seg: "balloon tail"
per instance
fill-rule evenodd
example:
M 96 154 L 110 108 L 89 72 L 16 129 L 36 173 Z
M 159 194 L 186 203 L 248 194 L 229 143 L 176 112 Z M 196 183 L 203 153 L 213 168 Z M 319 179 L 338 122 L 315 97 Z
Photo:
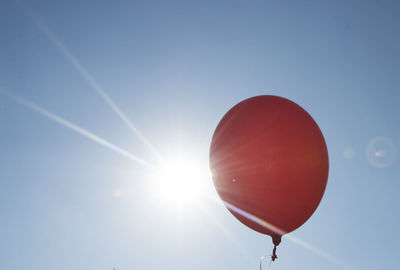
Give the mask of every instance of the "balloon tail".
M 271 262 L 276 260 L 278 258 L 276 254 L 276 249 L 277 245 L 274 245 L 272 257 L 271 255 Z
M 272 238 L 274 246 L 273 251 L 273 253 L 271 257 L 271 260 L 274 261 L 278 258 L 276 254 L 276 249 L 279 244 L 280 244 L 281 240 L 281 235 L 273 235 Z

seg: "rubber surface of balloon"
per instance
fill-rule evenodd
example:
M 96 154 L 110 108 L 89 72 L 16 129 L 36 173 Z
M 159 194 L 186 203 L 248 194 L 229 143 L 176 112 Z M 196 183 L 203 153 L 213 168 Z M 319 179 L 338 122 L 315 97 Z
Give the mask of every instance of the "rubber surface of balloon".
M 327 182 L 329 165 L 327 147 L 323 136 L 317 124 L 307 112 L 295 103 L 282 97 L 266 95 L 253 97 L 240 102 L 227 112 L 218 125 L 213 136 L 210 149 L 210 163 L 214 184 L 219 195 L 227 206 L 231 205 L 242 211 L 236 211 L 229 207 L 230 212 L 243 223 L 252 229 L 279 239 L 282 234 L 293 231 L 306 222 L 316 209 L 322 198 Z M 258 222 L 249 216 L 255 217 L 264 222 Z M 265 226 L 266 223 L 273 226 Z

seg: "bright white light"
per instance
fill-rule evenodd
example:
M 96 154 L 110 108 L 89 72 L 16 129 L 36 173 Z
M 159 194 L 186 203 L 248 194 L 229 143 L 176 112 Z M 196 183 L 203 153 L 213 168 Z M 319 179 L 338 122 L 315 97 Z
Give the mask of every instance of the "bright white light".
M 184 205 L 195 203 L 201 199 L 204 195 L 206 182 L 210 180 L 207 170 L 203 170 L 199 164 L 187 158 L 182 157 L 166 161 L 156 170 L 154 176 L 154 185 L 152 189 L 155 193 L 157 199 L 162 203 L 177 204 L 180 206 L 186 206 Z

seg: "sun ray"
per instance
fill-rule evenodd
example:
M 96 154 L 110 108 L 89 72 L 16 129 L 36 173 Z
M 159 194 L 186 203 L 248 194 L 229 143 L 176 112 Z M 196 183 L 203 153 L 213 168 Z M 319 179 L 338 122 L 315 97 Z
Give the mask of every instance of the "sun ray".
M 163 159 L 160 153 L 138 129 L 126 115 L 117 105 L 100 85 L 89 73 L 87 70 L 70 51 L 57 37 L 51 29 L 47 25 L 37 14 L 33 9 L 29 7 L 20 0 L 17 0 L 17 2 L 22 8 L 25 12 L 35 23 L 39 28 L 53 43 L 61 52 L 81 75 L 119 117 L 124 123 L 150 150 L 158 159 Z
M 70 122 L 55 114 L 50 112 L 43 108 L 35 104 L 30 101 L 23 98 L 15 95 L 2 89 L 1 88 L 0 93 L 8 97 L 18 103 L 46 117 L 76 132 L 105 147 L 142 165 L 146 167 L 153 167 L 149 163 L 140 158 L 133 154 L 119 147 L 96 135 L 86 130 L 71 122 Z
M 197 203 L 196 206 L 212 223 L 216 225 L 231 242 L 237 247 L 244 257 L 249 263 L 253 263 L 248 252 L 244 249 L 239 241 L 229 232 L 213 214 L 201 203 Z
M 283 237 L 295 243 L 325 259 L 339 266 L 344 269 L 350 270 L 352 268 L 342 261 L 334 256 L 324 251 L 319 248 L 314 246 L 307 242 L 298 238 L 287 234 L 282 230 L 278 228 L 270 223 L 255 216 L 227 202 L 222 203 L 229 209 L 245 217 L 262 226 L 279 234 L 285 234 Z M 214 201 L 218 203 L 216 199 Z
M 351 270 L 352 268 L 345 263 L 334 256 L 306 242 L 305 241 L 291 235 L 287 235 L 284 237 L 299 245 L 327 260 L 345 269 Z
M 280 235 L 284 235 L 287 233 L 286 232 L 282 230 L 268 222 L 257 217 L 229 203 L 224 201 L 225 206 L 229 209 L 233 211 L 262 226 Z

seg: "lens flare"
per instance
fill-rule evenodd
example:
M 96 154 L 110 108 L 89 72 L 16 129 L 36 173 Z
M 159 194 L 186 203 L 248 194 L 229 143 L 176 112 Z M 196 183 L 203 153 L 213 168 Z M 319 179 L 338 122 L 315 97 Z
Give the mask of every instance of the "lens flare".
M 350 147 L 349 147 L 345 149 L 344 150 L 343 155 L 345 159 L 350 159 L 354 158 L 355 152 L 354 148 Z
M 396 149 L 394 143 L 389 139 L 385 137 L 376 137 L 369 142 L 367 146 L 366 153 L 367 159 L 371 165 L 378 168 L 382 168 L 389 167 L 394 162 L 396 154 Z

